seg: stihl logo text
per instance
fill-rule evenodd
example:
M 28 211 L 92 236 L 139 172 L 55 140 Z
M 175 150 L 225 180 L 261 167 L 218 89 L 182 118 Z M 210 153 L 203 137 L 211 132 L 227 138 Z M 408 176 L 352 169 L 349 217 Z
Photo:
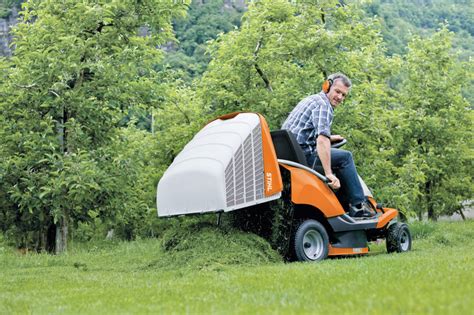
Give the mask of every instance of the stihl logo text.
M 272 174 L 271 172 L 267 172 L 265 175 L 266 179 L 266 191 L 268 192 L 272 190 Z

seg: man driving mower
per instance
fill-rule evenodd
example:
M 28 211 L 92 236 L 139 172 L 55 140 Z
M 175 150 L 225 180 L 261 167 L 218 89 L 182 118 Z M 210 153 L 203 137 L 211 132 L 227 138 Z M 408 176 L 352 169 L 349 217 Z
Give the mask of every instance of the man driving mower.
M 365 197 L 353 159 L 351 152 L 339 149 L 331 148 L 331 143 L 338 142 L 344 140 L 343 136 L 331 134 L 331 126 L 333 118 L 333 112 L 344 100 L 351 88 L 352 84 L 349 78 L 341 73 L 335 73 L 330 75 L 324 83 L 320 93 L 308 96 L 299 102 L 282 125 L 282 129 L 286 129 L 293 133 L 297 141 L 302 148 L 308 163 L 313 169 L 325 174 L 329 181 L 328 185 L 337 192 L 337 196 L 344 207 L 351 217 L 360 218 L 366 218 L 373 217 L 376 213 L 371 204 Z

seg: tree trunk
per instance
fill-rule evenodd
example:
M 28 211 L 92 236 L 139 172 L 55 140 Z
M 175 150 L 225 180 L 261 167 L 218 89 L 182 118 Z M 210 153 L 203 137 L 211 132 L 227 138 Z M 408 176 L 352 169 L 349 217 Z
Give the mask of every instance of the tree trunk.
M 151 112 L 151 132 L 153 136 L 154 134 L 154 111 L 152 107 Z
M 47 242 L 47 231 L 44 225 L 42 223 L 37 233 L 36 243 L 34 248 L 36 252 L 41 252 L 45 250 L 46 250 Z
M 254 52 L 254 66 L 257 72 L 261 78 L 264 82 L 265 83 L 265 87 L 271 92 L 273 92 L 273 89 L 269 80 L 265 73 L 263 71 L 257 63 L 258 53 L 262 45 L 263 38 L 260 38 L 260 39 L 258 42 Z M 262 31 L 265 31 L 265 28 L 263 28 Z
M 59 220 L 55 225 L 55 238 L 54 253 L 59 254 L 63 253 L 67 251 L 68 235 L 68 221 L 67 210 L 63 208 L 63 214 Z M 65 157 L 69 151 L 67 138 L 68 136 L 68 131 L 66 127 L 66 123 L 68 122 L 69 116 L 66 106 L 63 103 L 62 110 L 62 117 L 60 118 L 60 122 L 58 130 L 58 135 L 60 146 L 60 150 Z
M 46 237 L 45 235 L 46 240 L 45 244 L 45 248 L 47 252 L 51 253 L 55 252 L 56 232 L 56 226 L 54 223 L 50 223 L 46 232 Z
M 431 193 L 432 183 L 433 182 L 429 181 L 425 184 L 425 192 L 427 207 L 428 215 L 428 219 L 433 221 L 437 221 L 437 217 L 432 204 L 431 201 L 431 197 L 430 199 Z
M 419 221 L 423 221 L 423 217 L 425 208 L 423 207 L 424 205 L 424 200 L 423 196 L 418 196 L 415 201 L 416 207 L 415 211 Z
M 60 254 L 65 252 L 67 251 L 68 233 L 68 222 L 67 217 L 62 217 L 56 225 L 56 233 L 55 252 L 56 254 Z
M 428 213 L 428 219 L 433 221 L 437 221 L 437 216 L 435 212 L 434 211 L 433 207 L 430 205 L 429 204 Z

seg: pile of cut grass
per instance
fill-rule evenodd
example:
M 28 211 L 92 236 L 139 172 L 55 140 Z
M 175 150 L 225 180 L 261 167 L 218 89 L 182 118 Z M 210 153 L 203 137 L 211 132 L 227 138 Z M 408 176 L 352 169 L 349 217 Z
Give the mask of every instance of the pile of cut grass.
M 182 267 L 194 269 L 213 269 L 228 265 L 257 265 L 273 263 L 283 261 L 277 252 L 272 249 L 267 241 L 256 235 L 229 228 L 221 228 L 215 225 L 205 222 L 199 223 L 183 224 L 177 228 L 172 228 L 165 232 L 161 240 L 165 258 L 161 257 L 150 263 L 149 268 L 156 268 Z

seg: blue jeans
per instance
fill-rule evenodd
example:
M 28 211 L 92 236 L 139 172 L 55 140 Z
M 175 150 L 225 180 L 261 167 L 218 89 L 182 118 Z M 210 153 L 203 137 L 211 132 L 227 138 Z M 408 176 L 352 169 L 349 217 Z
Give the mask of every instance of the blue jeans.
M 348 210 L 350 205 L 356 205 L 365 201 L 366 199 L 364 195 L 363 189 L 359 180 L 358 175 L 351 152 L 344 150 L 331 148 L 331 167 L 336 176 L 340 181 L 341 187 L 336 194 L 343 207 Z M 313 166 L 314 169 L 322 174 L 325 174 L 320 159 L 314 154 L 306 154 L 308 165 Z

